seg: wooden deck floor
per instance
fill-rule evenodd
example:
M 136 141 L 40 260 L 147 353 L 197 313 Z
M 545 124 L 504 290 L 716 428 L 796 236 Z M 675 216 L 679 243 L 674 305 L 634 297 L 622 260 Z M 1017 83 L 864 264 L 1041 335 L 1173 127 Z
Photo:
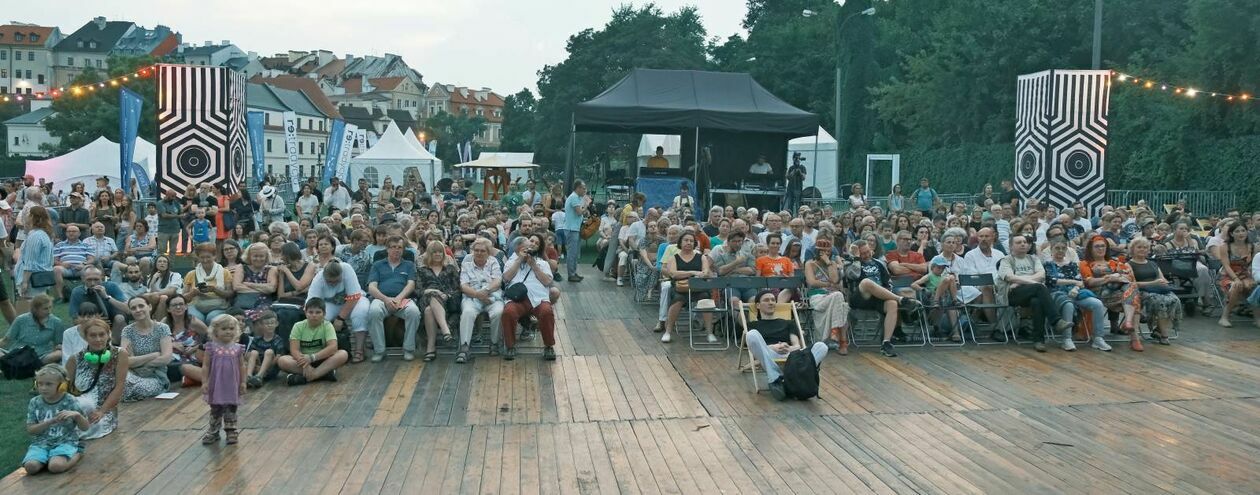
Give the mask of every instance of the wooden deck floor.
M 656 308 L 631 304 L 628 292 L 591 276 L 583 284 L 562 283 L 567 295 L 559 307 L 559 360 L 549 364 L 530 354 L 511 362 L 483 356 L 466 365 L 454 365 L 448 355 L 431 364 L 394 360 L 346 367 L 338 383 L 291 388 L 275 384 L 249 394 L 241 413 L 241 445 L 202 447 L 198 440 L 208 412 L 196 393 L 123 406 L 120 431 L 89 444 L 84 462 L 69 474 L 28 476 L 20 469 L 0 480 L 0 493 L 787 493 L 1259 493 L 1260 482 L 1260 331 L 1244 324 L 1225 330 L 1200 317 L 1186 321 L 1181 339 L 1169 347 L 1149 345 L 1146 353 L 1091 351 L 1034 353 L 1028 345 L 906 351 L 893 360 L 864 349 L 845 357 L 831 356 L 823 363 L 820 400 L 778 403 L 765 393 L 752 394 L 749 376 L 734 371 L 735 352 L 700 353 L 689 350 L 684 341 L 663 346 L 650 331 Z

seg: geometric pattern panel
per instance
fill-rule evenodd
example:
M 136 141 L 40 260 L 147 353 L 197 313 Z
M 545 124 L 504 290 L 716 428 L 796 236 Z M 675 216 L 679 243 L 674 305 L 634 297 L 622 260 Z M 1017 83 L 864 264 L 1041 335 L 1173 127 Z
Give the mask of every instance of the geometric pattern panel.
M 1098 211 L 1105 199 L 1105 154 L 1107 143 L 1110 70 L 1052 70 L 1020 76 L 1017 99 L 1016 144 L 1016 184 L 1022 197 L 1041 199 L 1060 208 L 1080 202 L 1091 211 Z
M 156 179 L 161 189 L 172 189 L 182 196 L 187 187 L 208 183 L 218 186 L 226 185 L 233 191 L 244 178 L 246 156 L 245 99 L 245 75 L 226 68 L 160 64 L 158 68 L 158 158 Z

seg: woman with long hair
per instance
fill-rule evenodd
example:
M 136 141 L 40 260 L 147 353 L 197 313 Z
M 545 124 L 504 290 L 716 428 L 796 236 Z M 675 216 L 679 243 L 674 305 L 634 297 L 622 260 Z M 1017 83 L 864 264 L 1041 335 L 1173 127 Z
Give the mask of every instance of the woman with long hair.
M 49 287 L 55 286 L 52 272 L 54 263 L 52 238 L 53 230 L 51 218 L 46 208 L 36 205 L 29 209 L 26 219 L 27 236 L 20 248 L 18 265 L 19 297 L 28 299 L 35 295 L 46 293 Z
M 1178 256 L 1195 256 L 1195 266 L 1196 274 L 1193 280 L 1194 285 L 1199 296 L 1197 306 L 1203 308 L 1207 306 L 1205 297 L 1213 290 L 1212 284 L 1214 283 L 1210 270 L 1201 258 L 1203 252 L 1197 239 L 1190 235 L 1191 229 L 1188 223 L 1179 221 L 1175 223 L 1169 236 L 1164 244 L 1167 255 Z
M 1223 327 L 1233 327 L 1228 317 L 1238 306 L 1244 302 L 1254 289 L 1256 284 L 1250 271 L 1251 261 L 1255 254 L 1252 246 L 1248 240 L 1248 232 L 1243 222 L 1233 222 L 1223 229 L 1224 245 L 1217 247 L 1218 259 L 1222 262 L 1220 288 L 1229 296 L 1218 324 Z M 1260 326 L 1260 313 L 1256 313 L 1257 325 Z
M 160 255 L 155 258 L 153 265 L 153 272 L 148 279 L 148 292 L 144 295 L 154 308 L 154 318 L 160 320 L 168 313 L 170 300 L 178 296 L 183 287 L 183 281 L 179 274 L 171 271 L 170 266 L 170 258 L 165 255 Z
M 130 257 L 135 257 L 138 261 L 142 272 L 146 274 L 151 273 L 153 257 L 157 249 L 157 245 L 156 236 L 149 232 L 149 225 L 145 222 L 141 221 L 133 223 L 131 234 L 127 235 L 126 239 L 123 246 L 123 255 Z
M 829 234 L 820 233 L 814 243 L 814 258 L 807 261 L 804 266 L 805 281 L 807 287 L 806 296 L 814 313 L 814 323 L 818 329 L 826 329 L 828 333 L 824 342 L 829 349 L 835 349 L 842 355 L 848 355 L 848 343 L 846 331 L 849 306 L 845 298 L 842 275 L 844 262 L 840 257 L 832 255 L 833 239 Z
M 888 198 L 888 210 L 892 212 L 904 211 L 904 196 L 902 192 L 902 186 L 899 184 L 894 184 L 891 192 Z
M 449 328 L 446 316 L 450 313 L 459 314 L 459 304 L 456 297 L 459 293 L 459 268 L 448 260 L 445 246 L 441 241 L 431 240 L 427 245 L 417 271 L 417 289 L 420 294 L 419 300 L 424 316 L 424 321 L 427 337 L 427 346 L 423 361 L 431 361 L 436 358 L 436 342 L 440 332 L 444 345 L 454 341 L 454 337 Z
M 307 292 L 316 272 L 314 264 L 303 259 L 302 252 L 295 243 L 285 242 L 281 248 L 281 255 L 284 262 L 280 265 L 277 276 L 279 279 L 277 297 L 278 302 L 296 305 L 300 307 L 305 304 Z
M 1136 326 L 1136 315 L 1140 307 L 1140 298 L 1132 271 L 1128 264 L 1118 260 L 1108 258 L 1107 253 L 1110 246 L 1106 239 L 1099 235 L 1093 235 L 1089 239 L 1084 257 L 1080 262 L 1080 271 L 1087 287 L 1093 291 L 1110 311 L 1123 313 L 1124 320 L 1121 326 L 1121 331 L 1130 335 L 1131 339 L 1130 344 L 1132 350 L 1141 352 L 1143 348 Z
M 117 230 L 116 226 L 118 221 L 117 212 L 114 204 L 112 192 L 107 191 L 100 191 L 97 195 L 92 212 L 92 222 L 101 222 L 105 227 L 104 237 L 116 238 Z
M 122 400 L 130 369 L 130 355 L 126 348 L 112 346 L 110 325 L 100 318 L 85 318 L 78 326 L 87 343 L 87 348 L 68 359 L 66 366 L 67 374 L 72 379 L 80 403 L 92 426 L 85 432 L 80 433 L 80 439 L 86 440 L 100 438 L 114 431 L 118 423 L 117 406 Z

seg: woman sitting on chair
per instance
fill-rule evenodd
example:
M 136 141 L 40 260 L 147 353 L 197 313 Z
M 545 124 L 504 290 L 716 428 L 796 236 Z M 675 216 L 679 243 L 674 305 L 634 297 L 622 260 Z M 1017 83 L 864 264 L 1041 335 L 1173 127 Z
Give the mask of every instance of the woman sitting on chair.
M 1221 327 L 1232 327 L 1229 316 L 1240 304 L 1243 304 L 1254 289 L 1256 284 L 1252 277 L 1248 266 L 1254 255 L 1252 247 L 1248 240 L 1248 233 L 1245 225 L 1241 222 L 1235 222 L 1222 228 L 1225 244 L 1216 247 L 1216 257 L 1223 263 L 1220 272 L 1220 287 L 1227 296 L 1226 304 L 1218 323 Z
M 1138 237 L 1128 244 L 1130 258 L 1128 262 L 1132 270 L 1135 282 L 1140 292 L 1144 314 L 1153 327 L 1152 338 L 1162 345 L 1170 345 L 1169 336 L 1174 326 L 1179 324 L 1184 315 L 1180 300 L 1171 290 L 1171 286 L 1156 263 L 1152 262 L 1148 259 L 1151 249 L 1151 242 L 1143 237 Z
M 763 290 L 756 296 L 756 320 L 749 323 L 749 329 L 745 338 L 746 343 L 755 359 L 766 372 L 770 391 L 776 400 L 784 400 L 786 396 L 779 365 L 775 360 L 783 360 L 793 351 L 804 348 L 804 343 L 800 340 L 796 324 L 790 320 L 778 318 L 775 311 L 778 304 L 777 296 L 773 291 Z M 820 365 L 828 351 L 827 345 L 821 342 L 816 342 L 809 348 L 816 364 Z
M 847 325 L 849 308 L 843 292 L 842 276 L 843 260 L 832 254 L 832 236 L 821 232 L 815 241 L 814 258 L 806 261 L 804 268 L 808 299 L 814 312 L 815 323 L 817 327 L 828 331 L 827 337 L 823 341 L 828 349 L 835 349 L 842 355 L 847 355 L 848 351 L 847 335 L 844 330 Z
M 667 258 L 662 269 L 662 275 L 673 281 L 673 289 L 668 296 L 670 300 L 664 332 L 660 342 L 669 343 L 672 339 L 672 332 L 677 323 L 685 298 L 690 297 L 693 301 L 709 297 L 709 291 L 687 291 L 683 283 L 691 278 L 707 276 L 711 271 L 709 258 L 699 252 L 695 234 L 684 231 L 680 236 L 678 242 L 679 251 L 671 257 Z M 717 343 L 717 338 L 713 333 L 713 314 L 705 311 L 702 315 L 708 343 Z
M 1139 352 L 1143 350 L 1139 334 L 1136 330 L 1136 314 L 1139 309 L 1140 300 L 1131 268 L 1125 263 L 1107 259 L 1108 243 L 1102 236 L 1094 235 L 1088 241 L 1084 257 L 1080 263 L 1081 267 L 1080 271 L 1087 288 L 1091 289 L 1111 312 L 1123 312 L 1124 320 L 1121 326 L 1121 331 L 1130 335 L 1131 339 L 1130 345 L 1132 350 Z

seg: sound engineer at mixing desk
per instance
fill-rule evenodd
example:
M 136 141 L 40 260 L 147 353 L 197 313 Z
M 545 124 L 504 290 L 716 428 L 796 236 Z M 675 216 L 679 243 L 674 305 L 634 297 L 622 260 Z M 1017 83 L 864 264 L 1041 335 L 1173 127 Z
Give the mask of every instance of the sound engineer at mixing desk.
M 768 176 L 773 174 L 773 167 L 766 161 L 766 157 L 764 154 L 758 156 L 758 161 L 749 167 L 749 174 L 754 175 Z
M 670 165 L 668 160 L 664 155 L 664 148 L 661 146 L 657 146 L 655 150 L 656 154 L 648 159 L 646 164 L 648 168 L 661 168 L 659 169 L 669 168 Z

